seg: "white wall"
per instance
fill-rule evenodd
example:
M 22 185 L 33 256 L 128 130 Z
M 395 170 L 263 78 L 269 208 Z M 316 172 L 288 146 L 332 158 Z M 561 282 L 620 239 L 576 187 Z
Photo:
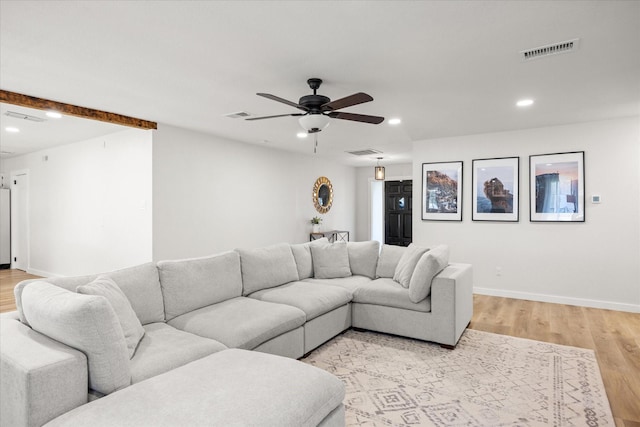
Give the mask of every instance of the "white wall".
M 371 183 L 374 179 L 374 163 L 370 166 L 357 168 L 356 173 L 357 202 L 356 211 L 356 223 L 357 239 L 361 241 L 369 240 L 371 237 Z M 386 180 L 396 180 L 406 178 L 412 179 L 413 171 L 413 165 L 409 163 L 405 164 L 384 165 L 384 160 L 381 164 L 385 166 L 385 174 Z
M 355 230 L 355 168 L 331 163 L 312 155 L 302 155 L 228 140 L 180 128 L 160 124 L 153 138 L 153 193 L 154 233 L 153 256 L 156 260 L 203 256 L 240 247 L 251 248 L 282 242 L 296 243 L 308 241 L 311 228 L 310 219 L 318 214 L 313 205 L 311 196 L 314 183 L 319 176 L 326 176 L 331 180 L 334 190 L 334 203 L 328 214 L 324 215 L 323 229 Z
M 414 201 L 419 201 L 421 196 L 421 163 L 426 162 L 464 161 L 463 222 L 421 221 L 421 203 L 414 203 L 413 230 L 415 242 L 427 245 L 445 243 L 451 246 L 451 260 L 473 264 L 475 291 L 480 293 L 640 312 L 640 119 L 631 118 L 508 132 L 419 141 L 414 143 Z M 586 223 L 533 223 L 529 221 L 529 155 L 571 151 L 585 151 L 585 190 L 587 199 L 594 194 L 602 195 L 602 204 L 586 203 Z M 471 222 L 471 160 L 475 159 L 520 156 L 520 222 L 514 223 Z M 502 268 L 502 276 L 496 276 L 496 267 Z
M 152 253 L 151 169 L 152 163 L 152 132 L 131 129 L 101 137 L 3 160 L 0 169 L 8 177 L 12 171 L 24 169 L 29 170 L 30 258 L 29 272 L 45 276 L 87 274 L 108 271 L 150 261 Z

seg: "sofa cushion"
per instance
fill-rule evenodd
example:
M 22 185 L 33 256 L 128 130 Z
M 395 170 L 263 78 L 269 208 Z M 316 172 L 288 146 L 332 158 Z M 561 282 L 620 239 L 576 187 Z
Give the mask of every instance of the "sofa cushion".
M 320 279 L 326 279 L 347 277 L 353 275 L 350 268 L 348 251 L 346 242 L 337 242 L 332 244 L 320 245 L 311 247 L 311 251 L 313 260 L 314 277 Z
M 364 242 L 348 242 L 347 245 L 350 268 L 353 275 L 360 275 L 375 279 L 378 260 L 378 256 L 380 251 L 380 245 L 378 241 L 368 241 Z
M 352 300 L 352 293 L 340 287 L 320 286 L 305 282 L 293 282 L 291 283 L 272 288 L 259 291 L 250 295 L 250 297 L 263 301 L 285 304 L 296 307 L 305 312 L 307 321 L 347 304 Z
M 24 315 L 33 329 L 82 352 L 87 356 L 90 388 L 106 395 L 130 384 L 131 376 L 128 350 L 122 329 L 113 308 L 104 296 L 81 295 L 42 281 L 36 281 L 25 286 L 22 292 L 22 302 Z
M 417 303 L 412 302 L 409 297 L 409 290 L 403 287 L 398 283 L 391 279 L 387 278 L 381 278 L 372 281 L 367 284 L 360 287 L 355 291 L 353 301 L 354 303 L 372 304 L 410 310 L 424 312 L 431 312 L 431 302 L 429 297 Z
M 163 322 L 165 318 L 163 298 L 160 286 L 158 271 L 154 262 L 101 274 L 113 279 L 126 296 L 141 323 L 144 324 L 156 322 Z M 82 276 L 70 277 L 46 278 L 47 282 L 74 292 L 78 286 L 88 283 L 97 278 L 99 274 Z M 25 281 L 18 284 L 14 290 L 16 305 L 22 322 L 26 321 L 22 313 L 21 302 L 22 287 L 29 283 Z
M 397 265 L 403 254 L 407 251 L 407 247 L 401 246 L 383 244 L 381 250 L 376 269 L 376 278 L 393 278 Z
M 182 331 L 164 323 L 152 323 L 144 326 L 146 332 L 139 345 L 138 349 L 131 362 L 131 383 L 136 383 L 171 370 L 190 362 L 220 351 L 226 349 L 224 345 L 212 339 L 202 337 Z
M 145 334 L 145 331 L 132 308 L 128 300 L 124 294 L 113 280 L 105 276 L 100 276 L 88 284 L 79 286 L 76 290 L 78 294 L 93 295 L 99 295 L 104 297 L 108 300 L 115 312 L 123 331 L 129 354 L 129 358 L 133 357 L 139 342 Z
M 417 303 L 421 301 L 429 295 L 431 290 L 431 283 L 433 278 L 448 265 L 449 257 L 449 248 L 445 245 L 439 245 L 423 254 L 416 266 L 410 281 L 409 292 L 409 297 L 412 302 Z
M 314 427 L 322 424 L 336 408 L 341 408 L 345 393 L 344 383 L 333 375 L 321 369 L 295 360 L 257 352 L 237 350 L 225 350 L 193 362 L 167 373 L 133 385 L 126 390 L 81 406 L 53 420 L 47 427 L 76 426 L 110 427 L 117 426 L 280 426 Z M 331 418 L 335 423 L 329 425 L 344 425 L 344 412 L 339 419 Z
M 290 246 L 295 259 L 299 280 L 302 280 L 308 278 L 313 277 L 313 264 L 310 246 L 313 245 L 324 245 L 329 243 L 328 238 L 324 237 L 323 238 L 314 240 L 310 242 L 299 244 L 294 244 Z
M 429 249 L 411 243 L 400 259 L 397 265 L 392 279 L 399 283 L 405 288 L 409 288 L 411 277 L 418 262 L 424 253 L 428 251 Z
M 348 277 L 331 279 L 319 279 L 313 278 L 305 279 L 304 282 L 319 286 L 333 286 L 340 287 L 347 290 L 353 294 L 357 288 L 371 282 L 370 278 L 363 276 L 353 275 Z
M 298 280 L 298 272 L 293 254 L 289 243 L 282 243 L 262 248 L 250 249 L 235 249 L 240 254 L 243 289 L 243 295 L 248 295 L 259 290 L 278 286 L 290 282 Z
M 165 306 L 166 318 L 168 320 L 191 311 L 232 298 L 240 296 L 242 292 L 242 280 L 240 272 L 240 261 L 237 252 L 228 252 L 208 257 L 171 261 L 158 261 L 158 267 Z
M 230 348 L 252 349 L 261 344 L 284 333 L 288 332 L 304 324 L 305 320 L 305 313 L 299 309 L 291 306 L 261 301 L 246 297 L 238 297 L 217 304 L 202 308 L 175 318 L 168 322 L 172 327 L 204 337 L 215 339 Z

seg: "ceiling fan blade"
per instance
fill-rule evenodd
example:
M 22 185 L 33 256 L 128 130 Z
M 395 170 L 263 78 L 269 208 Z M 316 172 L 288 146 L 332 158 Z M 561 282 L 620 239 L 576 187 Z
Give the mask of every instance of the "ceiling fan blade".
M 304 111 L 308 111 L 309 110 L 305 107 L 294 102 L 290 101 L 287 100 L 274 95 L 263 93 L 257 93 L 258 96 L 261 96 L 275 101 L 280 102 L 293 107 L 300 109 Z
M 373 124 L 378 124 L 384 122 L 384 117 L 375 116 L 358 114 L 345 112 L 331 112 L 326 115 L 332 118 L 361 122 Z
M 295 113 L 293 114 L 285 114 L 268 116 L 258 117 L 253 117 L 245 119 L 250 121 L 253 120 L 258 120 L 275 118 L 279 117 L 294 116 L 303 116 L 306 114 L 304 113 Z
M 355 105 L 361 104 L 367 102 L 373 101 L 373 98 L 369 95 L 365 93 L 360 92 L 349 96 L 332 101 L 326 104 L 322 105 L 322 111 L 333 111 Z

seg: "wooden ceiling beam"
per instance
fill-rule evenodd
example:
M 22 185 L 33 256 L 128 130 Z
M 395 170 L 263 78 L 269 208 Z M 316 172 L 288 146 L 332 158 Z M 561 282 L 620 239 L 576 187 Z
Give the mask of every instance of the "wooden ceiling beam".
M 157 123 L 127 116 L 64 103 L 12 92 L 0 89 L 0 102 L 36 109 L 55 111 L 65 115 L 96 120 L 126 126 L 141 129 L 157 129 Z

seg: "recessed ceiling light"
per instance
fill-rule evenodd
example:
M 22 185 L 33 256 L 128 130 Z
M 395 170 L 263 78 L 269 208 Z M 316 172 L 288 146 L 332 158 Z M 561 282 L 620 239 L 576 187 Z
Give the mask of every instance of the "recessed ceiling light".
M 297 132 L 297 137 L 300 138 L 306 138 L 308 137 L 308 133 L 306 132 L 299 132 L 298 134 Z
M 401 123 L 401 119 L 399 118 L 392 118 L 388 120 L 388 123 L 391 125 L 397 125 Z
M 535 102 L 531 99 L 524 99 L 517 101 L 516 105 L 519 107 L 523 107 L 530 106 Z
M 62 114 L 56 111 L 48 111 L 45 113 L 47 117 L 54 118 L 58 119 L 62 117 Z
M 21 131 L 17 128 L 15 127 L 5 127 L 6 132 L 17 133 Z

